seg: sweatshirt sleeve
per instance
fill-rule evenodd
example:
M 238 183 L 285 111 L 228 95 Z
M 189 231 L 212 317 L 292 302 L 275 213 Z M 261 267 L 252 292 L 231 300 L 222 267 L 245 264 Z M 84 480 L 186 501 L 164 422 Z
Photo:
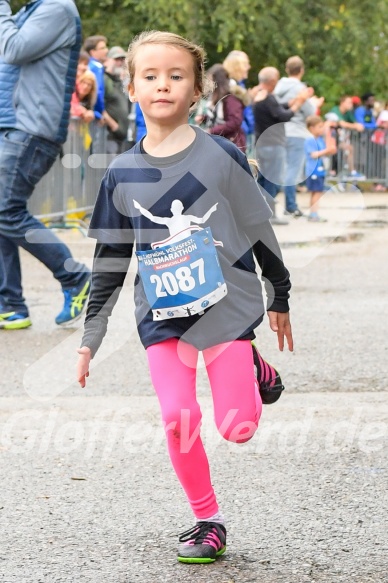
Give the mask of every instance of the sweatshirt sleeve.
M 258 226 L 246 228 L 246 234 L 252 246 L 253 251 L 261 270 L 267 296 L 267 310 L 284 313 L 289 311 L 289 293 L 291 288 L 290 275 L 284 264 L 280 248 L 271 224 L 268 220 Z
M 92 356 L 93 358 L 102 342 L 107 330 L 108 320 L 117 301 L 125 279 L 129 266 L 133 250 L 133 244 L 105 244 L 97 243 L 95 250 L 92 275 L 91 289 L 87 308 L 81 347 L 86 346 L 91 349 Z
M 70 16 L 68 10 L 58 2 L 54 3 L 50 0 L 43 3 L 31 14 L 20 29 L 13 20 L 9 2 L 5 0 L 0 0 L 0 53 L 6 63 L 18 65 L 33 62 L 62 47 L 70 44 L 75 37 L 75 28 L 74 18 Z
M 116 303 L 128 269 L 133 250 L 134 238 L 131 220 L 121 204 L 120 188 L 116 181 L 115 169 L 109 167 L 102 181 L 90 223 L 89 236 L 97 240 L 94 257 L 91 288 L 85 321 L 84 335 L 82 341 L 82 346 L 88 346 L 92 352 L 92 357 L 96 353 L 106 333 L 109 318 Z

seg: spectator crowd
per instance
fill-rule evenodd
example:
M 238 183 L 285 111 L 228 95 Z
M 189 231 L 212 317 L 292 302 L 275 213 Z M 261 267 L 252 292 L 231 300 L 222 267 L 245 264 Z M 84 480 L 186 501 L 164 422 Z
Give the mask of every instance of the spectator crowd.
M 63 153 L 71 117 L 70 134 L 77 127 L 82 138 L 82 153 L 102 153 L 116 156 L 144 138 L 146 127 L 139 103 L 129 99 L 124 65 L 126 50 L 120 46 L 108 46 L 108 39 L 102 35 L 89 36 L 82 42 L 82 26 L 74 0 L 33 0 L 14 15 L 8 0 L 0 1 L 0 329 L 21 329 L 31 326 L 28 307 L 23 295 L 19 247 L 25 248 L 47 267 L 61 286 L 64 298 L 63 308 L 54 319 L 57 325 L 65 325 L 80 317 L 90 290 L 90 273 L 87 267 L 74 259 L 69 249 L 29 210 L 28 203 L 36 186 Z M 326 188 L 326 178 L 353 182 L 371 178 L 376 191 L 385 190 L 387 183 L 387 155 L 388 105 L 378 104 L 372 92 L 359 96 L 343 95 L 336 106 L 323 117 L 324 99 L 304 82 L 305 67 L 301 56 L 292 56 L 286 60 L 284 77 L 274 66 L 267 66 L 258 71 L 258 83 L 252 87 L 246 87 L 251 66 L 248 54 L 240 50 L 232 50 L 222 62 L 213 64 L 207 71 L 209 90 L 202 99 L 191 108 L 189 122 L 200 126 L 208 133 L 225 137 L 245 153 L 273 212 L 272 222 L 281 225 L 304 216 L 313 223 L 325 220 L 319 213 L 319 201 Z M 298 203 L 298 190 L 305 187 L 311 192 L 309 210 L 301 209 Z M 284 213 L 276 213 L 275 203 L 280 191 L 284 192 Z M 82 191 L 85 186 L 85 164 L 81 163 Z M 26 237 L 27 232 L 35 232 L 38 241 Z
M 196 105 L 189 122 L 200 126 L 207 132 L 220 135 L 232 141 L 252 159 L 256 159 L 258 167 L 258 180 L 274 213 L 273 224 L 287 225 L 291 217 L 298 218 L 305 215 L 298 204 L 298 192 L 307 188 L 311 190 L 311 207 L 307 214 L 308 221 L 324 221 L 317 212 L 318 199 L 327 188 L 325 178 L 358 182 L 373 174 L 375 191 L 386 190 L 385 148 L 388 125 L 388 106 L 376 102 L 373 93 L 369 92 L 361 97 L 346 95 L 341 96 L 338 103 L 322 117 L 321 110 L 325 107 L 324 96 L 319 96 L 302 80 L 306 71 L 301 56 L 291 56 L 285 63 L 285 77 L 274 67 L 265 67 L 259 71 L 257 85 L 247 89 L 246 84 L 251 67 L 249 57 L 244 51 L 232 50 L 223 61 L 208 68 L 208 76 L 213 84 L 213 91 Z M 108 142 L 107 153 L 117 155 L 144 137 L 146 130 L 143 115 L 138 103 L 131 104 L 123 89 L 125 52 L 122 47 L 114 46 L 109 50 L 106 37 L 95 35 L 85 39 L 79 60 L 76 85 L 71 104 L 71 115 L 87 124 L 92 121 L 106 126 Z M 284 191 L 284 216 L 276 216 L 275 200 L 280 191 Z

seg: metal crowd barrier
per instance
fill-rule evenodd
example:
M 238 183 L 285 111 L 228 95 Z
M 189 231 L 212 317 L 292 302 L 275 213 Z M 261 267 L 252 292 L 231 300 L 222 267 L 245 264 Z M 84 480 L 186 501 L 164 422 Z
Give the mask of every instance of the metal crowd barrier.
M 107 130 L 96 123 L 85 124 L 78 119 L 71 119 L 69 126 L 68 137 L 60 155 L 50 170 L 38 184 L 30 200 L 29 209 L 31 213 L 48 224 L 64 227 L 75 227 L 78 223 L 82 225 L 83 219 L 89 215 L 93 209 L 102 177 L 109 162 L 107 153 Z
M 69 127 L 68 137 L 62 152 L 49 172 L 37 185 L 29 205 L 30 212 L 48 224 L 62 227 L 87 226 L 82 222 L 93 210 L 100 183 L 112 156 L 107 154 L 107 130 L 96 123 L 85 124 L 78 119 L 71 119 Z M 331 157 L 328 178 L 343 182 L 355 180 L 351 173 L 354 169 L 368 181 L 388 187 L 388 130 L 379 129 L 360 132 L 340 129 L 336 129 L 337 154 Z
M 335 180 L 342 181 L 352 180 L 352 169 L 362 176 L 364 180 L 378 184 L 382 184 L 388 187 L 388 130 L 378 128 L 374 130 L 364 130 L 363 132 L 351 131 L 340 128 L 336 130 L 337 154 L 331 157 L 331 162 L 329 176 Z

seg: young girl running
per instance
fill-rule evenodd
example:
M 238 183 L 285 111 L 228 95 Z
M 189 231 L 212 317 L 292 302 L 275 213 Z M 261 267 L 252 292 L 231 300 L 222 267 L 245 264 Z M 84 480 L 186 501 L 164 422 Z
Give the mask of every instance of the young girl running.
M 107 328 L 107 322 L 125 278 L 135 242 L 139 269 L 135 284 L 136 320 L 141 341 L 146 349 L 152 381 L 160 404 L 170 458 L 196 519 L 195 526 L 180 536 L 178 560 L 189 563 L 211 563 L 226 550 L 225 521 L 212 486 L 208 461 L 200 435 L 201 413 L 196 397 L 196 371 L 198 352 L 202 350 L 212 393 L 216 426 L 225 439 L 238 443 L 250 440 L 257 429 L 263 402 L 277 401 L 283 388 L 279 375 L 252 346 L 254 330 L 263 319 L 265 311 L 260 284 L 255 270 L 254 255 L 260 266 L 268 298 L 267 311 L 271 328 L 277 335 L 280 351 L 286 341 L 291 351 L 293 346 L 288 303 L 290 280 L 269 220 L 271 213 L 252 175 L 246 158 L 232 142 L 188 125 L 189 111 L 206 90 L 203 49 L 172 33 L 152 31 L 140 34 L 130 45 L 127 58 L 130 100 L 140 103 L 147 126 L 147 135 L 129 151 L 115 158 L 104 176 L 91 222 L 91 236 L 97 238 L 91 290 L 78 366 L 78 380 L 83 388 L 89 373 L 89 364 L 101 343 Z

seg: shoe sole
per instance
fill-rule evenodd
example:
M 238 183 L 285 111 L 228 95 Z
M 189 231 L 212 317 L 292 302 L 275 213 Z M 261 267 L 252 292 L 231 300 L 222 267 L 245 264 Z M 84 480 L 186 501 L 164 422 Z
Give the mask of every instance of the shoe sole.
M 270 389 L 260 389 L 259 391 L 260 395 L 263 405 L 269 405 L 274 403 L 278 401 L 282 394 L 285 388 L 281 383 L 273 385 Z M 280 375 L 278 379 L 280 380 Z
M 73 323 L 74 323 L 81 319 L 81 318 L 84 314 L 84 312 L 86 305 L 85 305 L 79 314 L 73 318 L 64 322 L 58 323 L 56 321 L 56 325 L 62 328 L 71 327 Z
M 31 326 L 32 324 L 31 320 L 28 318 L 21 320 L 16 320 L 9 322 L 4 321 L 0 321 L 0 329 L 7 330 L 12 330 L 25 329 Z
M 226 546 L 225 546 L 216 553 L 216 558 L 208 558 L 184 557 L 178 556 L 177 558 L 179 562 L 190 564 L 206 564 L 215 562 L 217 557 L 222 556 L 226 551 Z
M 274 367 L 271 367 L 275 370 L 276 374 L 275 380 L 279 379 L 280 382 L 276 382 L 273 386 L 268 389 L 261 388 L 258 380 L 255 374 L 255 377 L 259 391 L 260 396 L 263 405 L 269 405 L 274 403 L 278 401 L 282 394 L 285 388 L 282 383 L 281 378 L 279 374 Z M 257 349 L 254 341 L 250 341 L 253 348 L 253 355 L 254 365 L 257 371 L 259 364 L 257 354 Z

